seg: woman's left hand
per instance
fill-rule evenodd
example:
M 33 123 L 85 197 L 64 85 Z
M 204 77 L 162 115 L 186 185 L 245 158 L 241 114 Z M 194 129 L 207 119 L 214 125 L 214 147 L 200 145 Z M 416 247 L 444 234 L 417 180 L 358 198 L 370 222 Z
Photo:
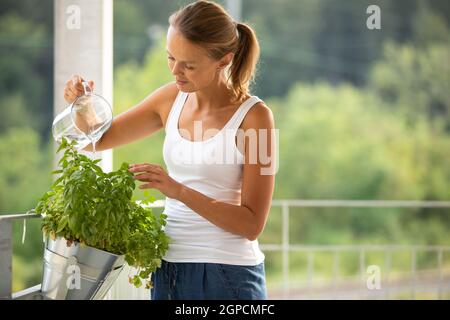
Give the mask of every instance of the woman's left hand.
M 133 164 L 129 166 L 129 171 L 136 174 L 132 177 L 136 180 L 146 183 L 139 186 L 140 189 L 147 189 L 152 188 L 158 190 L 168 197 L 176 199 L 180 192 L 182 185 L 170 177 L 166 172 L 160 165 L 154 164 L 142 163 L 144 164 Z

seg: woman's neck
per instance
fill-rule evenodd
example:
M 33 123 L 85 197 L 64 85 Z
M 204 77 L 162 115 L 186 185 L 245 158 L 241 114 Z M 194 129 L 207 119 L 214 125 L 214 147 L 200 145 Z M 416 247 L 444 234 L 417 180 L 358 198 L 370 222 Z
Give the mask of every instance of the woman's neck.
M 233 102 L 233 93 L 230 89 L 226 84 L 224 77 L 219 78 L 211 83 L 211 85 L 201 90 L 196 91 L 193 96 L 196 107 L 200 110 L 205 111 L 220 108 L 229 105 Z

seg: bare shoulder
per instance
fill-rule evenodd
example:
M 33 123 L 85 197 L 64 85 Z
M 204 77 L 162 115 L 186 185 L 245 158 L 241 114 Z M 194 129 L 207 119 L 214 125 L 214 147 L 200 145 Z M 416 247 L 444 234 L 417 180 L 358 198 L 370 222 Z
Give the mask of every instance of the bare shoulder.
M 258 140 L 258 146 L 264 146 L 265 152 L 272 152 L 272 147 L 273 135 L 275 127 L 274 119 L 272 111 L 264 102 L 259 102 L 249 109 L 240 127 L 244 132 L 246 134 L 237 136 L 237 147 L 242 154 L 246 156 L 245 164 L 252 164 L 248 161 L 253 157 L 249 154 L 252 144 L 251 140 L 247 141 L 251 144 L 247 144 L 245 137 L 247 132 L 249 133 L 256 132 L 257 142 Z M 252 138 L 252 133 L 248 136 Z
M 245 117 L 240 127 L 245 130 L 253 128 L 254 129 L 260 129 L 265 128 L 269 129 L 274 127 L 274 120 L 272 110 L 263 102 L 259 102 L 254 105 L 248 112 Z
M 153 109 L 159 116 L 164 126 L 168 116 L 168 115 L 173 104 L 179 91 L 177 87 L 175 82 L 171 82 L 160 87 L 151 93 L 146 99 L 149 104 L 151 104 L 151 109 Z
M 175 98 L 177 95 L 179 91 L 177 87 L 175 82 L 170 82 L 160 87 L 154 91 L 152 92 L 151 96 L 155 97 L 156 101 L 161 102 L 163 102 L 167 100 L 171 100 L 171 98 Z

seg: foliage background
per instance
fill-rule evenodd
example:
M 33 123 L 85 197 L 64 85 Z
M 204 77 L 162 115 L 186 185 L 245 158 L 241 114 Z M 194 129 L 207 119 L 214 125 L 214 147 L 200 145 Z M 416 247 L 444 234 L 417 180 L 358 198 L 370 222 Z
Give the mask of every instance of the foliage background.
M 450 200 L 450 142 L 449 37 L 450 3 L 445 0 L 349 0 L 341 1 L 319 0 L 242 0 L 242 15 L 256 30 L 263 50 L 253 90 L 273 110 L 280 133 L 280 169 L 277 175 L 274 199 L 335 199 Z M 53 149 L 51 136 L 53 75 L 53 4 L 51 0 L 1 0 L 0 5 L 0 109 L 2 117 L 0 124 L 0 214 L 24 212 L 33 207 L 51 184 L 51 163 Z M 290 241 L 301 244 L 449 244 L 450 211 L 446 209 L 304 209 L 293 210 L 290 221 Z M 114 113 L 118 115 L 136 104 L 155 89 L 173 79 L 166 65 L 165 34 L 169 14 L 188 1 L 138 0 L 114 0 Z M 40 281 L 42 245 L 38 221 L 28 224 L 27 245 L 20 245 L 22 225 L 15 224 L 14 291 L 33 285 Z M 122 163 L 152 162 L 162 164 L 163 131 L 153 136 L 114 151 L 114 169 Z M 274 208 L 260 242 L 280 243 L 280 209 Z M 366 7 L 376 3 L 382 8 L 382 30 L 366 29 Z M 281 277 L 280 256 L 268 253 L 266 267 L 269 279 Z M 290 263 L 293 276 L 303 277 L 305 258 L 294 254 Z M 358 268 L 354 258 L 348 257 L 341 272 L 349 274 Z M 435 260 L 424 257 L 418 260 L 422 268 L 432 267 Z M 326 274 L 327 257 L 315 259 Z M 397 267 L 408 266 L 408 257 L 399 258 Z M 163 195 L 153 192 L 158 199 Z

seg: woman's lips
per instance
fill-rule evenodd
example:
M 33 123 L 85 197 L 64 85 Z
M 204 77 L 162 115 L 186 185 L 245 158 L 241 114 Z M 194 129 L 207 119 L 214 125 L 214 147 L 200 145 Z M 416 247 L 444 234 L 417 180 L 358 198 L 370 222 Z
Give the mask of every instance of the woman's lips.
M 187 83 L 187 81 L 176 80 L 176 83 L 180 85 L 183 85 Z

